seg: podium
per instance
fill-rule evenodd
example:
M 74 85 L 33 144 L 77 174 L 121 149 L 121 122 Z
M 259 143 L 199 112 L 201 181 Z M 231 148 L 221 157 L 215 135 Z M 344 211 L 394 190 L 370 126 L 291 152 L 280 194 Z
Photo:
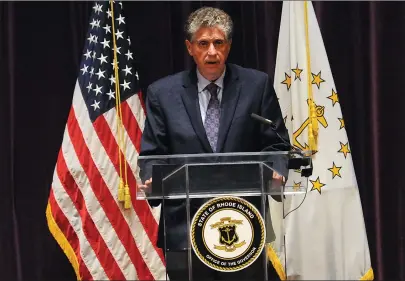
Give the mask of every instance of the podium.
M 283 221 L 283 212 L 270 215 L 269 200 L 275 200 L 283 205 L 286 197 L 306 192 L 311 163 L 310 156 L 300 151 L 278 151 L 276 152 L 239 153 L 221 153 L 174 155 L 140 156 L 138 162 L 142 182 L 152 177 L 152 186 L 146 189 L 137 191 L 137 200 L 148 200 L 152 207 L 160 206 L 161 210 L 157 246 L 163 250 L 166 259 L 167 279 L 199 280 L 220 279 L 246 279 L 269 280 L 268 267 L 272 266 L 267 255 L 266 245 L 278 237 L 284 237 L 283 223 L 274 224 L 271 217 L 277 216 L 278 223 Z M 300 178 L 300 186 L 285 184 L 290 173 L 297 173 Z

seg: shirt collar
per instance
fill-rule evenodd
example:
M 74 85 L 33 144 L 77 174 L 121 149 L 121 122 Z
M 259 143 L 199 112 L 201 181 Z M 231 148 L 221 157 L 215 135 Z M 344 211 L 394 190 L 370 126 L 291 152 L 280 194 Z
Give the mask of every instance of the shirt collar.
M 202 76 L 203 75 L 199 72 L 198 68 L 196 68 L 198 83 L 198 92 L 202 92 L 211 82 Z M 222 74 L 214 83 L 221 89 L 223 89 L 223 83 L 226 70 L 226 66 Z

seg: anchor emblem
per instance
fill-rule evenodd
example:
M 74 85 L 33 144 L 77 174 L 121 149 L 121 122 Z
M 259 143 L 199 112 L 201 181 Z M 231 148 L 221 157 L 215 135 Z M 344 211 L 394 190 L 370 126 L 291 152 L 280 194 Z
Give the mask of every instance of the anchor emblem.
M 310 122 L 310 118 L 307 118 L 301 125 L 293 134 L 293 142 L 294 146 L 298 147 L 303 150 L 308 150 L 309 148 L 308 144 L 307 143 L 301 144 L 297 139 L 303 132 Z M 326 119 L 324 116 L 325 111 L 325 107 L 317 105 L 314 103 L 316 111 L 316 118 L 319 123 L 325 128 L 327 128 L 328 124 Z M 311 101 L 307 100 L 308 104 Z
M 211 225 L 211 228 L 218 228 L 219 234 L 219 245 L 214 245 L 214 249 L 222 250 L 228 252 L 233 252 L 238 248 L 246 244 L 245 240 L 239 243 L 239 237 L 236 231 L 237 225 L 243 224 L 243 220 L 234 220 L 230 217 L 225 217 L 220 219 L 220 221 L 216 223 Z

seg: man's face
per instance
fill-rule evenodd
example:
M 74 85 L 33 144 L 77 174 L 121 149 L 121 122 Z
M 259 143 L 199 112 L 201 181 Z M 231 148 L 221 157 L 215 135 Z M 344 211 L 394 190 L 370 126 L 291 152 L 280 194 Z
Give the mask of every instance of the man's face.
M 218 79 L 224 71 L 225 63 L 229 53 L 231 45 L 231 42 L 226 40 L 224 32 L 215 27 L 201 27 L 194 35 L 194 37 L 191 42 L 187 40 L 185 41 L 189 54 L 193 57 L 199 71 L 205 78 L 211 81 Z

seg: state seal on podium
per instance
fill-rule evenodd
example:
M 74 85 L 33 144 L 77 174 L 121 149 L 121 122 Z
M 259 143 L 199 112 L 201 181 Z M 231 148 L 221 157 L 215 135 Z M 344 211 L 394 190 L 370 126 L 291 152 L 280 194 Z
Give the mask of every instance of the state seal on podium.
M 261 254 L 265 244 L 266 233 L 264 220 L 259 211 L 248 201 L 238 197 L 226 196 L 211 199 L 198 209 L 191 222 L 190 235 L 192 247 L 197 257 L 206 265 L 218 271 L 227 272 L 232 272 L 241 270 L 251 265 Z

